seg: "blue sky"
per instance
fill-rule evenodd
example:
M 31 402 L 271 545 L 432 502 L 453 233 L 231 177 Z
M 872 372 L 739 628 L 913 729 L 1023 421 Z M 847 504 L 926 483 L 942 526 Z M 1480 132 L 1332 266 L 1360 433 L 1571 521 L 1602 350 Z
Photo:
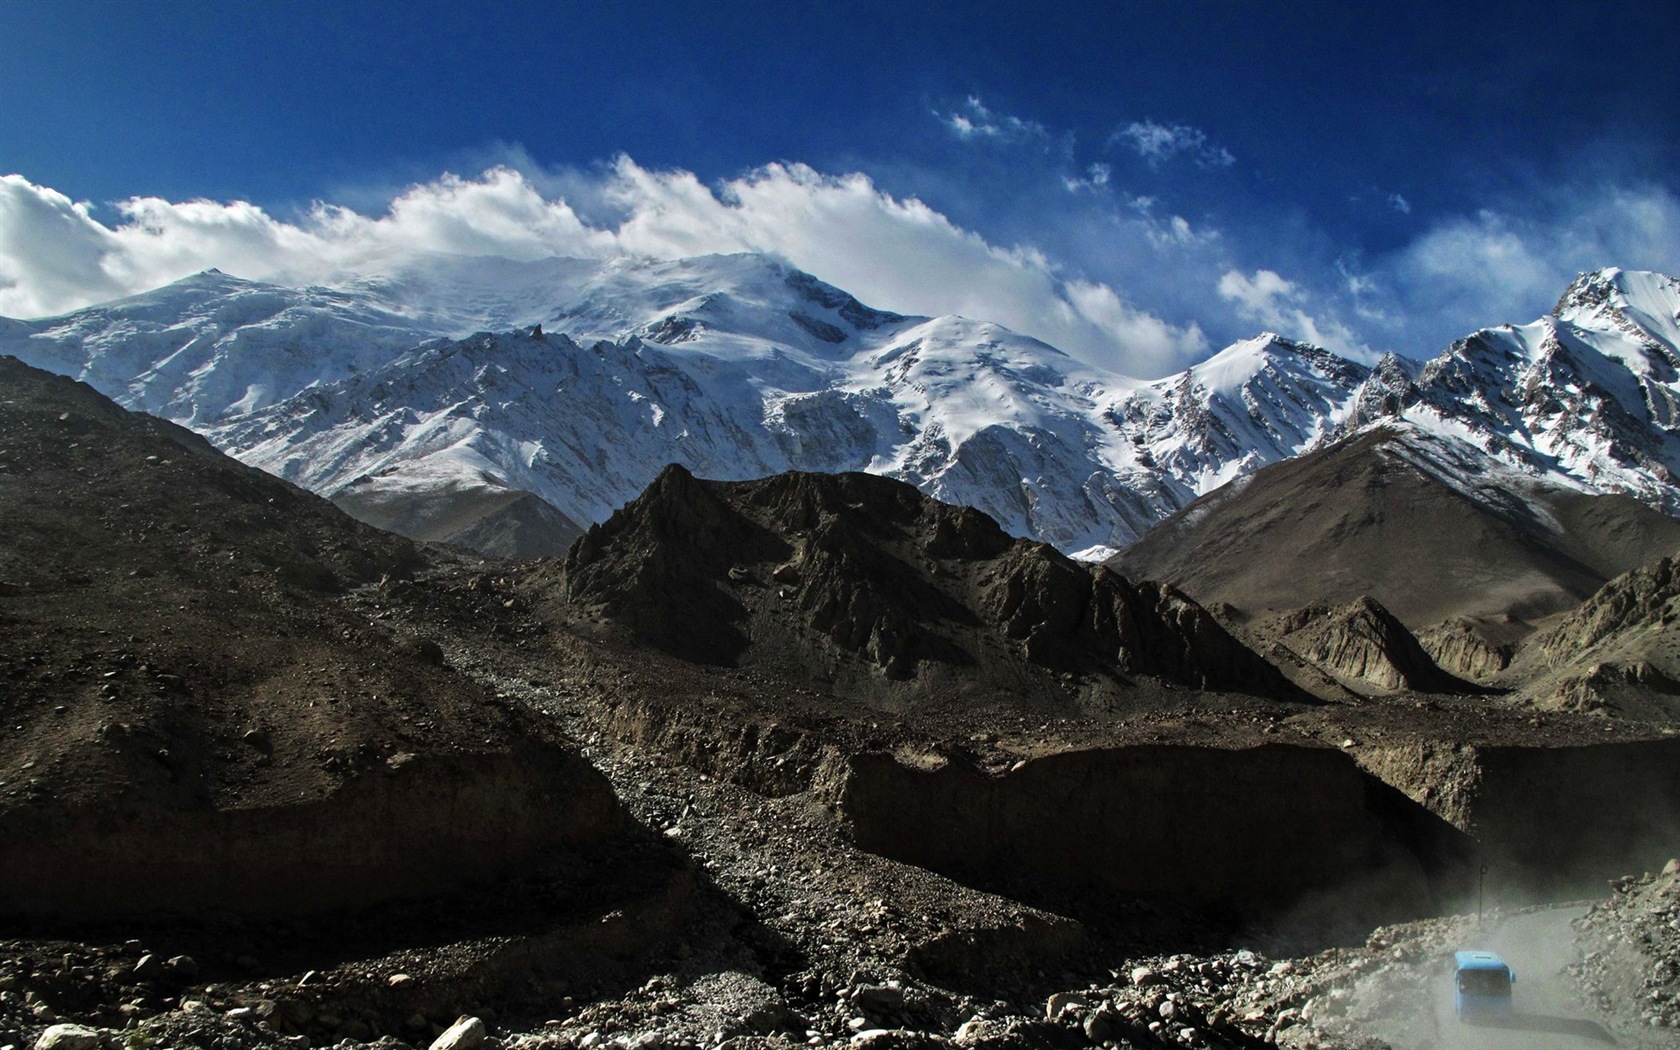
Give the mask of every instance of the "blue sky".
M 303 279 L 370 267 L 407 250 L 462 250 L 509 254 L 770 250 L 888 309 L 985 315 L 1132 375 L 1162 374 L 1266 327 L 1358 355 L 1391 349 L 1424 357 L 1479 325 L 1527 321 L 1546 309 L 1577 270 L 1607 265 L 1680 271 L 1680 83 L 1666 49 L 1680 32 L 1680 5 L 1653 3 L 826 3 L 194 3 L 0 0 L 0 176 L 0 262 L 0 315 L 64 310 L 214 265 L 250 277 Z

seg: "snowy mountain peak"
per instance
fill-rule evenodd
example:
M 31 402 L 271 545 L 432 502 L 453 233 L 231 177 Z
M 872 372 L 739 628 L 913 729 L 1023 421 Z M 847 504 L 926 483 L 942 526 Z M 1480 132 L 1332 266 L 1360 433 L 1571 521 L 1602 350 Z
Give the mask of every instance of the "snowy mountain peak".
M 1602 270 L 1580 274 L 1560 299 L 1553 313 L 1562 322 L 1580 327 L 1615 330 L 1646 349 L 1674 362 L 1680 352 L 1680 280 L 1658 273 L 1607 268 Z
M 1211 390 L 1235 391 L 1265 374 L 1307 376 L 1339 383 L 1363 379 L 1367 369 L 1312 344 L 1288 339 L 1271 332 L 1264 332 L 1257 336 L 1234 343 L 1203 362 L 1192 367 L 1182 375 L 1194 377 L 1192 381 Z
M 1619 268 L 1609 267 L 1594 271 L 1585 271 L 1578 274 L 1561 296 L 1551 312 L 1555 317 L 1566 318 L 1579 311 L 1593 309 L 1605 303 L 1618 291 L 1616 285 L 1623 272 Z
M 777 258 L 744 253 L 675 260 L 487 259 L 440 255 L 411 258 L 387 275 L 306 288 L 281 288 L 207 271 L 145 294 L 58 318 L 0 323 L 0 351 L 85 380 L 125 404 L 194 426 L 240 458 L 389 521 L 416 520 L 443 493 L 453 514 L 485 493 L 504 504 L 529 492 L 575 526 L 602 520 L 672 462 L 710 479 L 746 479 L 788 471 L 866 471 L 907 480 L 938 499 L 982 508 L 1007 530 L 1094 557 L 1123 545 L 1212 488 L 1385 421 L 1404 420 L 1411 433 L 1448 435 L 1521 472 L 1596 491 L 1625 491 L 1666 510 L 1680 509 L 1680 285 L 1664 275 L 1608 269 L 1578 277 L 1553 314 L 1527 325 L 1480 330 L 1423 365 L 1389 354 L 1372 368 L 1270 332 L 1240 341 L 1178 375 L 1144 383 L 1082 364 L 1050 346 L 980 319 L 910 317 L 876 309 Z
M 1381 421 L 1395 419 L 1417 399 L 1417 380 L 1421 369 L 1417 363 L 1390 352 L 1383 355 L 1356 389 L 1341 426 L 1342 432 L 1350 433 Z

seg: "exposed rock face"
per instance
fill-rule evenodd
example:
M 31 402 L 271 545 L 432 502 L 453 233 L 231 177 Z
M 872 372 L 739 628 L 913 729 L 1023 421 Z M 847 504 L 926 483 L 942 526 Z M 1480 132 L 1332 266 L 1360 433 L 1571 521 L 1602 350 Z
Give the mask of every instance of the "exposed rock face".
M 0 701 L 0 782 L 0 912 L 74 912 L 108 916 L 162 909 L 282 912 L 360 905 L 497 873 L 550 849 L 603 841 L 619 833 L 624 819 L 610 784 L 552 727 L 451 670 L 438 644 L 393 633 L 336 599 L 366 587 L 376 605 L 392 603 L 427 556 L 408 541 L 361 525 L 321 499 L 237 463 L 175 425 L 125 412 L 85 386 L 0 358 Z
M 1488 886 L 1507 900 L 1555 900 L 1602 890 L 1604 880 L 1621 872 L 1659 869 L 1671 853 L 1680 828 L 1680 740 L 1660 740 L 1563 747 L 1419 744 L 1362 751 L 1360 762 L 1473 837 L 1490 870 Z
M 1510 664 L 1514 650 L 1514 644 L 1494 640 L 1510 630 L 1501 631 L 1497 625 L 1466 617 L 1454 617 L 1433 626 L 1417 635 L 1418 642 L 1437 666 L 1448 673 L 1478 684 L 1491 685 Z
M 1282 617 L 1276 626 L 1285 644 L 1304 658 L 1347 683 L 1359 683 L 1387 691 L 1450 692 L 1476 691 L 1474 686 L 1441 670 L 1406 627 L 1375 600 L 1367 596 L 1341 606 L 1311 605 Z
M 609 786 L 586 762 L 558 748 L 517 746 L 503 752 L 417 758 L 347 778 L 338 790 L 320 800 L 249 807 L 168 807 L 104 798 L 85 808 L 17 807 L 7 814 L 0 868 L 0 913 L 62 913 L 96 916 L 138 911 L 193 912 L 208 908 L 235 913 L 316 912 L 438 892 L 468 880 L 493 874 L 557 846 L 601 842 L 622 829 L 622 816 Z
M 1666 630 L 1680 620 L 1680 563 L 1674 557 L 1667 557 L 1625 574 L 1610 582 L 1559 624 L 1534 638 L 1532 644 L 1554 666 L 1577 658 L 1582 651 L 1634 630 Z
M 1002 776 L 950 763 L 932 770 L 911 769 L 882 754 L 854 758 L 839 807 L 860 846 L 983 885 L 1041 884 L 1232 907 L 1248 913 L 1280 910 L 1309 893 L 1324 899 L 1366 897 L 1390 917 L 1427 912 L 1462 891 L 1468 840 L 1335 750 L 1277 745 L 1231 751 L 1194 747 L 1142 746 L 1064 753 L 1032 761 Z
M 1285 697 L 1294 691 L 1277 671 L 1231 637 L 1205 610 L 1169 587 L 1131 582 L 1107 570 L 1090 571 L 1043 544 L 1010 538 L 980 511 L 937 503 L 903 483 L 870 475 L 785 474 L 755 482 L 705 482 L 673 465 L 639 498 L 579 540 L 564 563 L 564 592 L 574 601 L 603 613 L 645 641 L 692 660 L 720 664 L 774 660 L 821 668 L 837 659 L 863 662 L 885 679 L 904 680 L 930 675 L 975 675 L 996 664 L 1062 674 L 1145 674 L 1192 686 Z
M 1566 618 L 1532 638 L 1519 657 L 1519 668 L 1533 677 L 1522 690 L 1537 706 L 1649 717 L 1671 717 L 1680 711 L 1680 559 L 1667 557 L 1613 579 Z

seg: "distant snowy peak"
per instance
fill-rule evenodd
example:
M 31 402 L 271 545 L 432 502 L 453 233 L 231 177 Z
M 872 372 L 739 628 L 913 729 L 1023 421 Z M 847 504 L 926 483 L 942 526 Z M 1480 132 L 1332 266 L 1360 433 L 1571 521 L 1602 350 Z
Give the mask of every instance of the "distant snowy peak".
M 1267 334 L 1237 343 L 1184 372 L 1152 383 L 1121 400 L 1109 413 L 1112 422 L 1147 454 L 1147 463 L 1168 473 L 1192 498 L 1244 473 L 1310 449 L 1341 419 L 1350 395 L 1367 374 L 1367 369 L 1314 346 Z
M 385 276 L 293 289 L 204 272 L 155 291 L 53 319 L 0 322 L 0 352 L 85 380 L 123 404 L 194 426 L 235 456 L 387 520 L 420 521 L 438 535 L 470 519 L 476 492 L 499 508 L 530 492 L 573 527 L 602 520 L 673 461 L 706 478 L 747 479 L 788 471 L 867 471 L 907 480 L 938 499 L 982 508 L 1008 531 L 1092 556 L 1126 545 L 1168 515 L 1227 482 L 1390 421 L 1479 450 L 1515 473 L 1593 491 L 1626 492 L 1669 512 L 1680 507 L 1680 286 L 1664 275 L 1611 270 L 1580 276 L 1550 315 L 1528 325 L 1481 330 L 1424 364 L 1389 355 L 1372 368 L 1270 333 L 1236 343 L 1182 373 L 1146 383 L 1083 364 L 1046 344 L 980 319 L 906 316 L 878 310 L 776 258 L 746 254 L 675 260 L 483 259 L 440 255 L 410 259 Z M 425 507 L 429 492 L 444 497 L 448 514 Z
M 1680 381 L 1680 290 L 1672 278 L 1652 273 L 1606 270 L 1580 275 L 1560 301 L 1557 313 L 1525 325 L 1484 329 L 1458 342 L 1423 367 L 1402 411 L 1406 418 L 1468 439 L 1486 452 L 1534 473 L 1593 491 L 1626 493 L 1670 513 L 1680 512 Z
M 832 358 L 837 348 L 855 343 L 856 337 L 918 320 L 867 308 L 850 295 L 768 256 L 746 254 L 667 261 L 618 259 L 599 265 L 580 281 L 551 288 L 545 311 L 534 311 L 526 318 L 565 331 L 583 344 L 597 340 L 621 341 L 632 336 L 675 347 L 701 340 L 714 346 L 748 352 L 769 346 L 818 358 Z
M 1608 269 L 1580 274 L 1562 296 L 1552 313 L 1561 321 L 1585 328 L 1617 331 L 1669 358 L 1680 345 L 1680 280 L 1659 273 Z
M 389 360 L 430 333 L 390 307 L 349 291 L 317 287 L 291 288 L 243 280 L 210 269 L 155 290 L 58 317 L 14 323 L 12 332 L 0 334 L 0 348 L 32 365 L 82 379 L 125 406 L 196 427 L 261 408 L 314 383 L 334 381 Z

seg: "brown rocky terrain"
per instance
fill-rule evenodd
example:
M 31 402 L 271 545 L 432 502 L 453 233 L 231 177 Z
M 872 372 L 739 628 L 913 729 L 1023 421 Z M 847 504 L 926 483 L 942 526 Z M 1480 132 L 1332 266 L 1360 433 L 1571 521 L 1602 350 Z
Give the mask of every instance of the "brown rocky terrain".
M 1277 660 L 1286 653 L 1334 678 L 1336 685 L 1351 695 L 1406 693 L 1480 693 L 1479 687 L 1442 669 L 1408 628 L 1373 598 L 1363 596 L 1340 607 L 1319 602 L 1285 613 L 1250 619 L 1240 633 L 1257 642 L 1256 649 Z
M 1465 919 L 1370 927 L 1468 907 L 1478 858 L 1503 898 L 1553 900 L 1672 856 L 1672 830 L 1649 816 L 1679 798 L 1677 747 L 1655 712 L 1536 711 L 1521 698 L 1457 693 L 1309 697 L 1174 590 L 1084 568 L 879 479 L 800 475 L 724 486 L 669 471 L 641 501 L 579 542 L 564 562 L 494 562 L 375 533 L 312 497 L 227 461 L 180 429 L 122 413 L 83 387 L 0 361 L 0 704 L 0 862 L 9 895 L 0 923 L 0 1047 L 354 1045 L 643 1050 L 726 1046 L 1209 1047 L 1406 1045 L 1399 1022 L 1435 1000 L 1416 980 L 1470 933 Z
M 383 530 L 423 541 L 446 543 L 501 558 L 526 559 L 562 556 L 583 529 L 537 495 L 513 489 L 480 487 L 461 491 L 431 489 L 423 494 L 383 487 L 375 477 L 351 484 L 333 496 L 333 502 L 356 519 Z
M 1523 648 L 1508 677 L 1521 682 L 1521 689 L 1537 706 L 1602 712 L 1625 716 L 1671 719 L 1680 713 L 1680 578 L 1675 557 L 1667 557 L 1615 578 L 1580 606 L 1531 639 Z
M 363 904 L 501 871 L 559 845 L 600 841 L 616 835 L 623 818 L 609 786 L 552 728 L 444 667 L 437 643 L 394 633 L 374 618 L 343 613 L 331 597 L 355 586 L 394 587 L 425 562 L 412 543 L 357 524 L 315 497 L 233 462 L 181 428 L 124 412 L 86 387 L 3 359 L 0 370 L 0 683 L 5 707 L 0 749 L 0 910 L 70 910 L 103 914 L 174 910 L 286 911 Z
M 1443 470 L 1393 432 L 1379 429 L 1275 465 L 1209 494 L 1155 528 L 1108 563 L 1128 576 L 1165 580 L 1204 604 L 1228 603 L 1251 615 L 1294 610 L 1318 601 L 1340 606 L 1369 595 L 1415 632 L 1454 618 L 1467 618 L 1472 630 L 1483 621 L 1527 623 L 1574 607 L 1613 577 L 1680 550 L 1680 523 L 1623 496 L 1596 496 L 1530 484 L 1524 502 L 1502 497 L 1496 485 L 1486 486 L 1475 499 L 1443 479 Z
M 1018 706 L 1026 698 L 1054 706 L 1111 704 L 1120 693 L 1137 703 L 1133 679 L 1144 676 L 1180 685 L 1278 698 L 1298 695 L 1280 674 L 1227 633 L 1209 613 L 1171 588 L 1084 569 L 1045 544 L 1011 538 L 982 513 L 935 502 L 905 483 L 866 474 L 786 474 L 756 482 L 705 482 L 673 465 L 643 495 L 584 536 L 569 554 L 556 588 L 573 607 L 603 616 L 645 643 L 698 662 L 762 668 L 883 704 L 903 706 L 954 695 Z
M 1680 1029 L 1680 864 L 1672 860 L 1659 872 L 1621 878 L 1612 883 L 1613 895 L 1591 907 L 1576 923 L 1582 937 L 1581 959 L 1573 966 L 1587 992 L 1607 1014 L 1619 1003 L 1633 1004 L 1635 1026 L 1648 1032 Z
M 1452 617 L 1430 627 L 1416 635 L 1418 642 L 1438 667 L 1450 674 L 1481 685 L 1491 685 L 1510 664 L 1517 645 L 1529 632 L 1529 626 L 1506 616 L 1494 621 L 1486 618 Z

